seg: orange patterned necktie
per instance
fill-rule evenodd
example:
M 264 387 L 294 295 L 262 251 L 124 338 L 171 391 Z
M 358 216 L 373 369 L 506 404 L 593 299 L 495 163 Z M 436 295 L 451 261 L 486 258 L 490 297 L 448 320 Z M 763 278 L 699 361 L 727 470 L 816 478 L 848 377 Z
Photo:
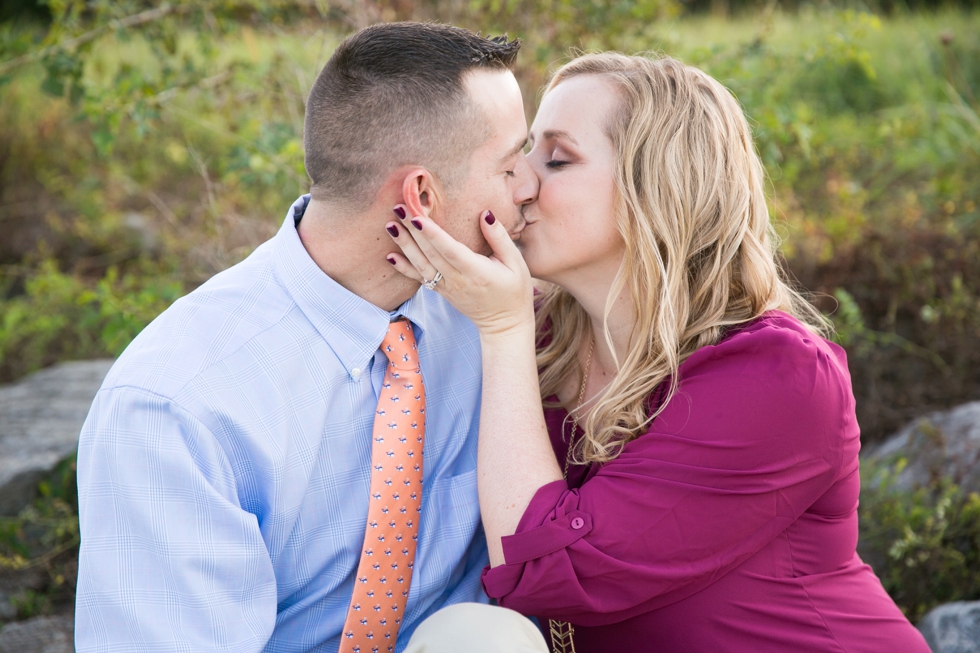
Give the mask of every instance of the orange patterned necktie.
M 392 653 L 405 612 L 412 575 L 418 537 L 421 507 L 423 451 L 425 427 L 425 396 L 415 340 L 410 322 L 400 320 L 391 323 L 381 347 L 389 361 L 379 398 L 373 432 L 369 510 L 362 552 L 355 579 L 353 594 L 342 633 L 339 653 Z

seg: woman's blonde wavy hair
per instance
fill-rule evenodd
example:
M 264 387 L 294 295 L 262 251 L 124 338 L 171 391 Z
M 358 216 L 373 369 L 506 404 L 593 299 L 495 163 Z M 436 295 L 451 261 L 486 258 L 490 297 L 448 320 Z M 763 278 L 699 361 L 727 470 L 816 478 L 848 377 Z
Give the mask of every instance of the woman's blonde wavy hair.
M 624 287 L 632 300 L 634 325 L 628 352 L 614 352 L 619 372 L 583 421 L 584 437 L 577 442 L 572 456 L 577 463 L 606 462 L 616 457 L 626 443 L 644 432 L 678 389 L 677 369 L 696 349 L 719 342 L 727 328 L 750 321 L 773 309 L 785 311 L 822 335 L 830 330 L 826 318 L 786 282 L 776 258 L 777 240 L 770 222 L 764 189 L 764 171 L 740 105 L 724 86 L 702 71 L 672 58 L 603 53 L 580 56 L 558 69 L 544 93 L 578 75 L 601 75 L 619 89 L 620 105 L 607 130 L 619 156 L 615 177 L 619 197 L 616 220 L 625 245 L 624 262 L 610 291 L 605 317 Z M 550 335 L 537 354 L 542 399 L 553 397 L 572 375 L 581 380 L 584 373 L 578 356 L 593 336 L 588 315 L 568 291 L 554 285 L 539 298 L 537 333 Z M 666 380 L 665 391 L 656 407 L 650 404 L 651 395 Z M 608 327 L 603 335 L 612 350 Z

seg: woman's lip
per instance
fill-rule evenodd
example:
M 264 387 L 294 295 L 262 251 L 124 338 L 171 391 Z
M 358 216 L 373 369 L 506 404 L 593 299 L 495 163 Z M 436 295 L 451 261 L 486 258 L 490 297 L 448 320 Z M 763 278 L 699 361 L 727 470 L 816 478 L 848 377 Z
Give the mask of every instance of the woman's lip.
M 532 225 L 532 222 L 525 221 L 522 226 L 521 230 L 516 235 L 512 236 L 512 240 L 516 243 L 521 244 L 523 236 L 528 227 Z

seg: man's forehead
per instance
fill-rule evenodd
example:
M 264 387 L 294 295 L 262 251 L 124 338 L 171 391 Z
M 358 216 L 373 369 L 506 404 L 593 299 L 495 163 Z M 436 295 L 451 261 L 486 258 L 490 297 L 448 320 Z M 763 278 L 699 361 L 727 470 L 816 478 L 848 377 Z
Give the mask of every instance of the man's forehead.
M 480 70 L 468 73 L 467 91 L 483 122 L 489 129 L 489 136 L 498 155 L 515 153 L 523 147 L 527 131 L 527 125 L 520 88 L 513 74 L 508 70 Z
M 468 72 L 464 77 L 464 87 L 469 95 L 470 101 L 490 115 L 501 112 L 506 112 L 510 113 L 519 112 L 523 115 L 523 98 L 516 79 L 510 70 L 502 69 L 478 69 Z

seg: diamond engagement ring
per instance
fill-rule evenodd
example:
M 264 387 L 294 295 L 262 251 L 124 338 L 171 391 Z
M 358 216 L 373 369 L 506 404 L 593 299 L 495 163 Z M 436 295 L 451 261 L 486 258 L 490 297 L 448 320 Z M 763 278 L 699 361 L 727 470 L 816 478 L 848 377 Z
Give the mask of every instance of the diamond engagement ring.
M 432 280 L 427 280 L 423 279 L 423 286 L 429 290 L 433 290 L 438 282 L 444 277 L 438 270 Z

